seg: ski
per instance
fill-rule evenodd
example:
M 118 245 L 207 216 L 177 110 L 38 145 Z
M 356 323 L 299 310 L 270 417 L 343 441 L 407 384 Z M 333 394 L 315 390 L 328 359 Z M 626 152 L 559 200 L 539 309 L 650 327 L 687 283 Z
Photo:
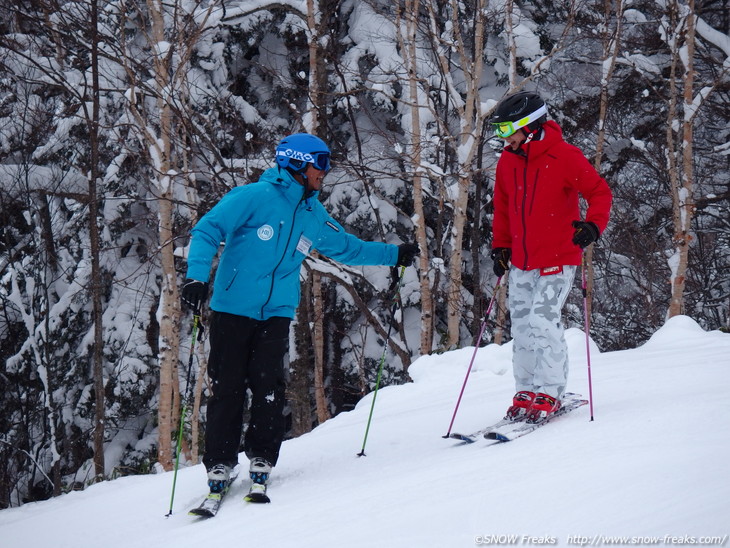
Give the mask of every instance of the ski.
M 494 440 L 498 442 L 508 442 L 523 436 L 541 427 L 555 419 L 589 403 L 588 400 L 581 399 L 581 395 L 569 393 L 564 396 L 561 406 L 558 410 L 544 419 L 534 423 L 530 423 L 523 421 L 514 425 L 512 428 L 503 427 L 485 432 L 482 437 L 490 440 Z
M 266 492 L 266 486 L 264 485 L 254 483 L 251 487 L 250 491 L 244 498 L 245 502 L 256 503 L 270 503 L 271 501 L 269 497 Z
M 469 434 L 454 432 L 449 434 L 448 438 L 458 440 L 470 444 L 484 438 L 501 442 L 510 441 L 515 438 L 526 434 L 538 428 L 552 419 L 565 414 L 580 406 L 587 404 L 588 400 L 583 400 L 581 395 L 572 393 L 566 393 L 563 398 L 561 409 L 552 415 L 547 420 L 534 424 L 526 423 L 524 415 L 514 419 L 504 418 L 497 422 L 491 425 Z
M 497 422 L 489 426 L 472 433 L 468 434 L 456 432 L 453 432 L 449 434 L 448 438 L 458 440 L 470 444 L 475 442 L 485 437 L 489 433 L 496 430 L 510 425 L 519 424 L 524 420 L 524 416 L 515 420 L 504 418 Z
M 237 477 L 237 474 L 230 477 L 224 489 L 219 493 L 209 493 L 199 506 L 190 510 L 188 513 L 189 515 L 204 518 L 214 517 L 217 513 L 223 500 L 230 489 L 231 485 Z
M 253 503 L 270 503 L 271 501 L 268 495 L 264 494 L 256 493 L 252 493 L 247 495 L 244 499 L 246 502 Z

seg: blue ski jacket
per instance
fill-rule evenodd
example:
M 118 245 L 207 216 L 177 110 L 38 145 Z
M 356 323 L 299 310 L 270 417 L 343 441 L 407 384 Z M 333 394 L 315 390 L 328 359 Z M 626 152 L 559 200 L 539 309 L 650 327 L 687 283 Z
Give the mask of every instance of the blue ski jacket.
M 363 241 L 345 231 L 327 212 L 314 193 L 308 197 L 304 196 L 305 190 L 288 171 L 275 167 L 265 171 L 258 182 L 235 188 L 223 197 L 193 228 L 188 258 L 187 278 L 208 282 L 215 255 L 223 242 L 224 247 L 216 273 L 210 306 L 212 310 L 263 320 L 276 316 L 293 318 L 300 299 L 300 267 L 309 252 L 315 250 L 330 258 L 349 265 L 396 265 L 399 247 L 392 244 Z

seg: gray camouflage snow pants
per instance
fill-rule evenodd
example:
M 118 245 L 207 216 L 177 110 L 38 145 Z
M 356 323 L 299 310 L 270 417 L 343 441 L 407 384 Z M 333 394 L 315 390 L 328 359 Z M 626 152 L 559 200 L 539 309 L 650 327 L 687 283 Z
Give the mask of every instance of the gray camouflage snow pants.
M 540 269 L 524 271 L 513 266 L 509 272 L 509 303 L 511 318 L 511 332 L 513 339 L 513 371 L 517 391 L 525 390 L 544 393 L 560 399 L 565 391 L 569 367 L 567 349 L 561 318 L 561 311 L 573 282 L 577 266 L 564 266 L 562 273 L 542 276 Z

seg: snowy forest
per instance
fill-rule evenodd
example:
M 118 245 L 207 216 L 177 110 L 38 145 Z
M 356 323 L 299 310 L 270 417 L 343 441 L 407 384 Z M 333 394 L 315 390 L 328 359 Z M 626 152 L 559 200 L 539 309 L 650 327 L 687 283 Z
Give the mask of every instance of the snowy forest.
M 346 267 L 313 253 L 301 269 L 302 301 L 292 326 L 288 385 L 290 437 L 298 436 L 351 406 L 375 387 L 379 363 L 384 362 L 382 385 L 409 382 L 408 365 L 418 356 L 510 337 L 503 289 L 483 341 L 475 341 L 496 284 L 491 261 L 491 189 L 502 142 L 493 136 L 489 121 L 500 98 L 522 89 L 540 92 L 569 141 L 581 149 L 610 185 L 614 195 L 611 223 L 587 255 L 588 305 L 585 309 L 578 281 L 566 307 L 565 326 L 582 328 L 588 313 L 592 337 L 603 351 L 637 347 L 671 317 L 685 313 L 707 330 L 730 328 L 730 10 L 727 0 L 607 0 L 601 1 L 433 0 L 20 0 L 0 4 L 0 358 L 0 509 L 42 499 L 116 477 L 172 469 L 183 404 L 187 402 L 181 464 L 199 462 L 207 396 L 205 330 L 191 353 L 194 321 L 178 302 L 191 226 L 231 188 L 253 182 L 273 161 L 275 145 L 283 136 L 306 130 L 330 144 L 333 164 L 320 197 L 332 216 L 360 238 L 395 243 L 418 242 L 421 252 L 393 303 L 392 274 L 387 267 Z

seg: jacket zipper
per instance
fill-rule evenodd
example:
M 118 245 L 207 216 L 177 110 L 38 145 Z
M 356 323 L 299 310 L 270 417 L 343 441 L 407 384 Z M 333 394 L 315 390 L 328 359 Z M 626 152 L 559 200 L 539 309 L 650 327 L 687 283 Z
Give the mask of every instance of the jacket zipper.
M 304 200 L 304 193 L 302 197 L 295 206 L 292 216 L 290 229 L 284 248 L 283 252 L 278 262 L 271 273 L 271 279 L 269 292 L 266 301 L 262 304 L 261 311 L 261 319 L 264 315 L 264 308 L 268 305 L 273 294 L 275 276 L 276 272 L 282 263 L 286 255 L 293 234 L 295 221 L 299 207 Z
M 528 160 L 528 151 L 525 151 L 525 165 L 523 171 L 523 185 L 522 208 L 522 213 L 521 218 L 522 222 L 523 234 L 522 244 L 523 248 L 524 262 L 522 270 L 527 270 L 528 260 L 528 253 L 526 240 L 527 240 L 526 206 L 527 202 L 527 182 Z
M 238 274 L 238 268 L 236 268 L 232 277 L 228 284 L 225 288 L 225 291 L 228 291 L 233 284 Z

